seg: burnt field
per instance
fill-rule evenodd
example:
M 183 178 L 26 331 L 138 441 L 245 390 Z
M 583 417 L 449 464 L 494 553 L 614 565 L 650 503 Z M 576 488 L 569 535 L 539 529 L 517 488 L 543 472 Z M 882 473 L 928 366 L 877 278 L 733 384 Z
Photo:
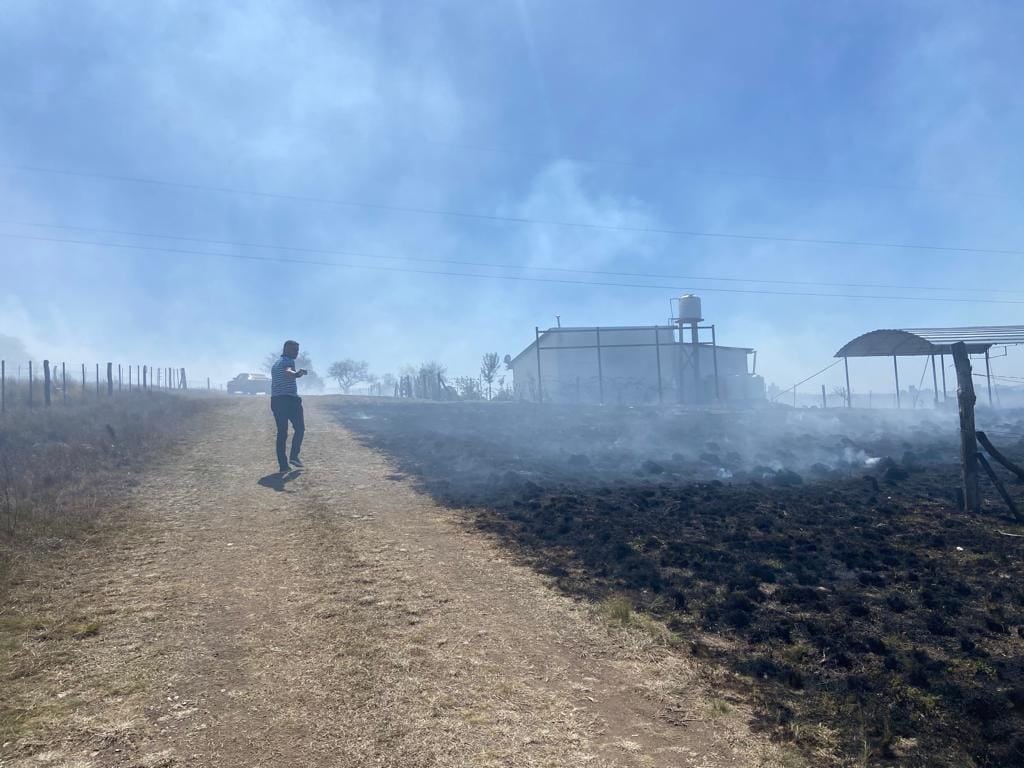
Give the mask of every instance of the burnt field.
M 756 701 L 760 724 L 779 738 L 795 741 L 817 764 L 955 766 L 1024 766 L 1024 537 L 1024 527 L 1013 520 L 984 480 L 985 509 L 978 515 L 959 512 L 953 503 L 958 474 L 955 414 L 931 415 L 773 410 L 735 414 L 668 413 L 645 409 L 554 408 L 514 404 L 430 404 L 350 400 L 335 406 L 337 417 L 441 502 L 466 509 L 471 523 L 499 537 L 568 593 L 593 600 L 620 593 L 673 629 L 686 652 L 711 659 L 732 672 L 732 684 Z M 1012 459 L 1024 461 L 1024 416 L 978 412 L 978 423 Z M 1009 483 L 1010 493 L 1024 503 L 1024 487 Z

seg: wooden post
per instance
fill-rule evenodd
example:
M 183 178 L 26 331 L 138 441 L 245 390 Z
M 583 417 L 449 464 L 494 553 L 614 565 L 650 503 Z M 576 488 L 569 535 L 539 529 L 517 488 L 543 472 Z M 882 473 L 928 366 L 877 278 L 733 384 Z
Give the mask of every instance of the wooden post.
M 823 383 L 821 386 L 822 404 L 823 409 L 827 409 L 827 402 L 826 387 Z
M 99 363 L 95 363 L 95 380 L 96 396 L 99 397 L 100 393 L 100 368 Z
M 66 363 L 62 362 L 62 395 L 63 403 L 66 407 L 67 403 L 67 384 Z
M 991 457 L 1017 476 L 1020 481 L 1024 482 L 1024 469 L 1013 463 L 1000 452 L 990 441 L 985 432 L 979 430 L 976 434 L 978 440 Z
M 31 408 L 34 404 L 34 390 L 33 367 L 31 359 L 28 363 L 28 370 L 29 392 L 28 402 Z
M 848 362 L 848 357 L 844 357 L 844 363 L 846 387 L 846 402 L 847 408 L 852 408 L 852 393 L 850 385 L 849 369 Z
M 119 394 L 122 390 L 123 382 L 123 376 L 122 365 L 118 363 L 118 390 Z
M 83 400 L 87 392 L 86 372 L 86 368 L 84 362 L 81 366 L 82 392 Z
M 980 501 L 978 477 L 978 456 L 974 409 L 976 400 L 969 357 L 966 346 L 963 342 L 958 342 L 951 346 L 957 375 L 958 388 L 957 393 L 960 421 L 960 431 L 963 499 L 964 509 L 968 511 L 977 511 L 980 507 Z
M 133 391 L 133 383 L 132 366 L 128 365 L 127 369 L 128 373 L 128 389 L 129 393 Z
M 48 359 L 43 361 L 44 383 L 44 403 L 47 408 L 51 405 L 51 378 L 50 363 Z
M 179 381 L 181 390 L 188 390 L 186 369 L 181 367 L 180 373 L 180 377 Z
M 6 366 L 5 361 L 0 360 L 0 413 L 4 413 L 6 410 Z
M 986 374 L 988 395 L 989 407 L 993 407 L 993 400 L 992 385 L 990 365 L 990 359 L 989 350 L 986 348 L 985 353 Z
M 901 409 L 901 399 L 899 378 L 898 365 L 898 359 L 895 354 L 893 357 L 896 389 L 896 407 Z
M 108 396 L 113 396 L 113 365 L 111 361 L 106 364 L 107 392 Z
M 1007 491 L 1005 486 L 996 474 L 991 466 L 982 453 L 977 454 L 978 461 L 989 477 L 992 483 L 1012 514 L 1020 521 L 1021 515 L 1016 506 L 1012 498 Z
M 210 390 L 211 390 L 211 384 L 210 377 L 207 377 L 207 389 Z M 396 396 L 397 398 L 397 393 Z
M 148 383 L 148 367 L 143 364 L 141 374 L 142 378 L 141 379 L 143 392 L 147 389 Z
M 943 395 L 943 403 L 948 400 L 946 376 L 945 356 L 943 352 L 940 356 L 940 364 Z
M 934 402 L 937 409 L 939 403 L 939 399 L 937 378 L 935 358 L 934 354 L 931 355 L 931 364 L 933 379 Z

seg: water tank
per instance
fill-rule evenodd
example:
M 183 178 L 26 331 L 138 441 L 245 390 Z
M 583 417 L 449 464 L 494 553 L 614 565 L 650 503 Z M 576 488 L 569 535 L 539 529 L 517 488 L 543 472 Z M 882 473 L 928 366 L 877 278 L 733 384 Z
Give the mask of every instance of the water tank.
M 701 301 L 700 297 L 691 294 L 687 294 L 679 297 L 678 319 L 680 323 L 691 323 L 703 321 L 702 312 Z

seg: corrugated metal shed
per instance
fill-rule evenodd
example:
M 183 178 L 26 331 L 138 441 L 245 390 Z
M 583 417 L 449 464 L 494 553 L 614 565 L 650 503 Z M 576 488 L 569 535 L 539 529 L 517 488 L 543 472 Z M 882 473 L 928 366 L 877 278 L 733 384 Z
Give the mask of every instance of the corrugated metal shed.
M 850 341 L 835 354 L 836 358 L 861 357 L 920 356 L 951 354 L 952 344 L 964 342 L 969 353 L 984 353 L 993 346 L 1024 344 L 1024 326 L 984 326 L 979 327 L 899 329 L 886 329 L 871 331 Z

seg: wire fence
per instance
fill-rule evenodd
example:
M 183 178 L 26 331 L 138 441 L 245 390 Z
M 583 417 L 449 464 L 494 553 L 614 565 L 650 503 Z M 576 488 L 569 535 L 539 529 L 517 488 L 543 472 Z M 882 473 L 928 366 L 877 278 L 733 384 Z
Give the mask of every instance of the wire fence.
M 77 363 L 55 362 L 45 359 L 41 361 L 16 361 L 0 360 L 0 414 L 16 408 L 29 407 L 70 406 L 130 393 L 175 390 L 184 391 L 189 389 L 189 380 L 185 367 L 160 367 L 147 364 L 101 363 Z

